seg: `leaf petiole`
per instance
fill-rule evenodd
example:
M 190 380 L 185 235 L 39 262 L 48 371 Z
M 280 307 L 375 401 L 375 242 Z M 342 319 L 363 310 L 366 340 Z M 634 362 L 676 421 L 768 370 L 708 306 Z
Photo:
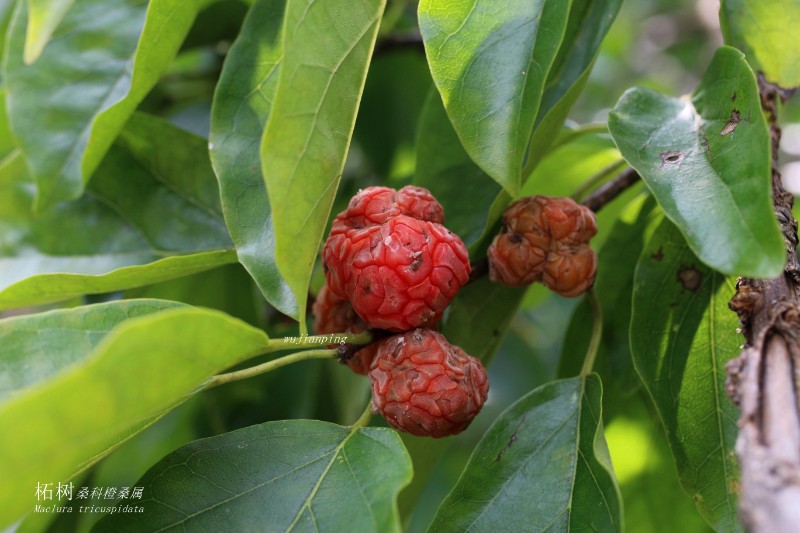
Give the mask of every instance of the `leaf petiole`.
M 594 289 L 592 289 L 586 294 L 591 307 L 593 318 L 593 324 L 592 333 L 587 351 L 581 371 L 580 376 L 585 377 L 591 375 L 602 336 L 602 328 L 603 322 L 602 311 Z
M 338 349 L 318 349 L 316 350 L 309 350 L 295 353 L 251 367 L 237 371 L 216 375 L 211 378 L 207 384 L 206 389 L 228 383 L 245 379 L 266 373 L 281 367 L 301 361 L 312 359 L 332 359 L 338 356 Z

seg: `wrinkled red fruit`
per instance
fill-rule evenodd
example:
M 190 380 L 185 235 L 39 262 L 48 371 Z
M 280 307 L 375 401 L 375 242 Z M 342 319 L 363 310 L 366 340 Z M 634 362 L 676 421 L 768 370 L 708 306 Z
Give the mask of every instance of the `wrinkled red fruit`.
M 380 412 L 392 427 L 420 436 L 443 437 L 456 434 L 466 429 L 486 401 L 489 385 L 486 371 L 478 359 L 468 355 L 460 348 L 449 343 L 442 334 L 427 329 L 416 329 L 381 341 L 369 375 L 372 387 L 373 408 Z
M 403 331 L 423 326 L 431 326 L 441 318 L 441 314 L 460 289 L 469 279 L 470 268 L 467 250 L 460 238 L 438 223 L 420 220 L 404 215 L 396 215 L 382 224 L 358 228 L 334 227 L 323 249 L 323 257 L 328 285 L 338 296 L 351 302 L 355 310 L 371 327 L 396 331 Z
M 319 292 L 312 307 L 315 333 L 321 335 L 339 333 L 359 333 L 367 330 L 367 325 L 355 312 L 349 302 L 338 297 L 325 284 Z M 377 343 L 373 343 L 357 351 L 346 363 L 356 373 L 366 375 L 377 352 Z M 328 345 L 328 348 L 336 348 L 336 345 Z
M 338 225 L 347 228 L 361 229 L 370 226 L 383 224 L 395 216 L 404 215 L 421 220 L 442 224 L 444 220 L 443 208 L 428 190 L 420 187 L 412 186 L 406 186 L 397 191 L 387 187 L 370 187 L 360 190 L 351 200 L 347 209 L 339 214 L 333 222 L 334 228 Z
M 495 238 L 487 253 L 491 279 L 510 286 L 522 286 L 538 281 L 545 283 L 550 289 L 563 296 L 572 297 L 581 294 L 593 285 L 598 261 L 595 254 L 588 244 L 597 231 L 596 221 L 592 211 L 568 198 L 552 198 L 544 196 L 534 196 L 522 199 L 510 205 L 503 214 L 504 228 Z

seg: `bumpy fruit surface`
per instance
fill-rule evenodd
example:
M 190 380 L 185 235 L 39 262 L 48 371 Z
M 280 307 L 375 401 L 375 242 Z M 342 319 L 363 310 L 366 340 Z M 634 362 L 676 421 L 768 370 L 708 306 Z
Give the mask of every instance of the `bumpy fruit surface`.
M 312 307 L 314 319 L 314 332 L 320 335 L 339 333 L 359 333 L 367 330 L 367 325 L 355 312 L 349 302 L 338 297 L 325 284 L 318 294 Z M 377 352 L 377 343 L 373 343 L 357 351 L 346 363 L 353 371 L 359 374 L 367 375 L 373 360 Z M 329 348 L 335 348 L 337 345 L 328 345 Z
M 322 251 L 328 285 L 336 295 L 351 302 L 355 310 L 371 327 L 396 331 L 405 331 L 417 327 L 430 326 L 440 319 L 443 311 L 469 278 L 470 268 L 467 250 L 460 238 L 438 223 L 416 219 L 405 215 L 396 215 L 382 224 L 359 228 L 333 229 Z
M 449 343 L 442 334 L 427 329 L 416 329 L 381 341 L 369 375 L 372 387 L 373 408 L 384 416 L 389 424 L 398 429 L 420 436 L 443 437 L 456 434 L 464 430 L 478 413 L 486 400 L 489 386 L 487 374 L 479 360 L 464 353 L 462 349 Z
M 535 196 L 522 199 L 510 205 L 503 214 L 504 228 L 495 238 L 487 253 L 491 279 L 510 286 L 522 286 L 538 281 L 545 283 L 554 292 L 569 297 L 580 295 L 593 284 L 597 265 L 596 255 L 588 244 L 597 231 L 596 221 L 592 211 L 568 198 L 552 198 L 544 196 Z
M 442 224 L 444 220 L 443 208 L 428 190 L 420 187 L 412 186 L 405 186 L 398 191 L 385 187 L 370 187 L 360 190 L 350 201 L 347 209 L 339 214 L 334 221 L 334 227 L 339 226 L 358 229 L 381 224 L 398 215 L 404 215 L 421 220 Z

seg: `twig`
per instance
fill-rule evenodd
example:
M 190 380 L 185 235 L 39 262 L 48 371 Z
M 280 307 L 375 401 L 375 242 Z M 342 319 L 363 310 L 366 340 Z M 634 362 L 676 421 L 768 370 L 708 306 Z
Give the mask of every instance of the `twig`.
M 778 170 L 778 149 L 781 133 L 777 120 L 777 102 L 788 98 L 789 93 L 767 82 L 759 75 L 759 88 L 763 107 L 769 116 L 772 147 L 772 183 L 774 208 L 784 237 L 787 259 L 783 275 L 771 280 L 740 278 L 737 283 L 737 292 L 729 306 L 738 314 L 747 343 L 742 353 L 728 364 L 728 393 L 741 409 L 736 449 L 741 468 L 740 515 L 747 529 L 754 533 L 795 530 L 800 522 L 800 393 L 798 373 L 800 369 L 800 267 L 796 254 L 798 241 L 797 224 L 792 215 L 793 196 L 784 190 Z
M 640 178 L 639 174 L 632 168 L 623 172 L 615 178 L 597 189 L 581 203 L 596 213 L 603 207 L 636 183 Z
M 397 51 L 408 50 L 414 50 L 424 54 L 424 48 L 421 35 L 417 32 L 412 33 L 396 34 L 392 34 L 380 39 L 376 44 L 372 57 L 377 57 L 384 54 Z

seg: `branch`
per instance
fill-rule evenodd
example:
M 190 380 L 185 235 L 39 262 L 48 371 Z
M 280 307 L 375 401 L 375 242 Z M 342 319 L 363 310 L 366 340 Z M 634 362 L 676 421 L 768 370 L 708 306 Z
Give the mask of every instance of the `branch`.
M 787 99 L 790 93 L 768 83 L 759 75 L 759 86 L 763 107 L 769 116 L 772 147 L 772 184 L 774 209 L 784 237 L 787 259 L 783 274 L 772 280 L 740 278 L 737 283 L 737 292 L 729 305 L 739 316 L 747 344 L 740 356 L 728 364 L 728 393 L 741 410 L 736 448 L 741 470 L 740 515 L 747 529 L 755 533 L 795 530 L 800 520 L 800 384 L 800 269 L 796 253 L 798 241 L 797 224 L 792 215 L 793 196 L 784 190 L 778 170 L 778 149 L 781 133 L 777 123 L 777 101 Z
M 634 169 L 630 168 L 620 174 L 615 178 L 597 189 L 581 203 L 596 213 L 603 207 L 636 183 L 640 179 L 639 175 Z
M 405 50 L 415 50 L 424 54 L 424 48 L 421 34 L 416 32 L 401 34 L 391 34 L 381 39 L 377 42 L 373 53 L 373 57 L 378 57 L 386 53 Z

